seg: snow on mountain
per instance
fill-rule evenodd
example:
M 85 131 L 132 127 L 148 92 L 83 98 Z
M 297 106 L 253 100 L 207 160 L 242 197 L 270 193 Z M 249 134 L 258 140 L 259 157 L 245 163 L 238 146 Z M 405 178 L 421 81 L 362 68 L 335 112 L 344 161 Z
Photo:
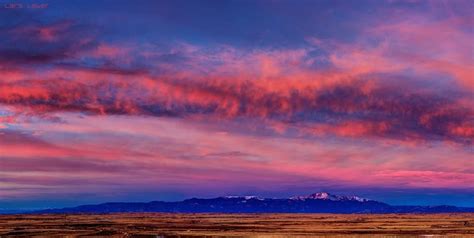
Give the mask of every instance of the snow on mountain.
M 303 196 L 295 196 L 288 199 L 293 200 L 312 200 L 310 199 L 318 200 L 322 200 L 341 201 L 353 201 L 366 202 L 371 200 L 364 198 L 363 198 L 356 196 L 346 196 L 336 195 L 325 192 L 317 192 L 319 193 L 314 193 L 309 195 Z M 249 200 L 254 199 L 262 201 L 266 199 L 256 196 L 224 196 L 219 198 L 230 199 L 236 199 Z
M 249 200 L 251 199 L 264 200 L 264 198 L 261 198 L 257 196 L 225 196 L 220 198 L 231 199 L 240 199 Z
M 289 199 L 296 200 L 302 200 L 317 199 L 322 200 L 341 201 L 353 201 L 366 202 L 371 200 L 364 198 L 363 198 L 356 196 L 343 196 L 335 195 L 325 192 L 317 192 L 319 193 L 315 193 L 305 196 L 298 196 L 292 197 Z

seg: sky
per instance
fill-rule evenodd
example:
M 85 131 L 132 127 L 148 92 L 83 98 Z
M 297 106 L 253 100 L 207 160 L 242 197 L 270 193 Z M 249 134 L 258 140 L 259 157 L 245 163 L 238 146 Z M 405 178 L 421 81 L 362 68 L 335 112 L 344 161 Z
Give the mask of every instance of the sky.
M 286 197 L 324 191 L 337 194 L 356 195 L 398 205 L 439 205 L 474 206 L 474 85 L 473 68 L 474 2 L 457 0 L 417 1 L 274 0 L 126 1 L 47 1 L 0 1 L 0 209 L 33 209 L 115 201 L 174 201 L 194 197 L 207 198 L 228 195 L 256 195 L 264 197 Z

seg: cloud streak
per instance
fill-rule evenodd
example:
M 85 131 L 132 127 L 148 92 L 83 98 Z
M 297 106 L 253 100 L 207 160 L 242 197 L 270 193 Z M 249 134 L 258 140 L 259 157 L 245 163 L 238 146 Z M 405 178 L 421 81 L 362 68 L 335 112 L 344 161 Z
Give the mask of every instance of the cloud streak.
M 227 68 L 236 66 L 225 58 L 221 59 L 216 71 L 225 73 L 206 73 L 183 71 L 175 68 L 173 74 L 161 74 L 157 75 L 141 70 L 130 70 L 113 67 L 92 68 L 81 66 L 58 66 L 54 69 L 32 75 L 28 73 L 11 80 L 3 80 L 0 100 L 3 104 L 26 107 L 38 112 L 71 111 L 79 111 L 100 114 L 121 114 L 188 117 L 194 115 L 231 120 L 237 118 L 256 118 L 291 125 L 303 124 L 323 133 L 328 132 L 342 136 L 374 136 L 428 140 L 447 140 L 464 143 L 472 143 L 472 122 L 474 111 L 471 105 L 462 102 L 468 101 L 469 94 L 461 90 L 439 94 L 433 89 L 406 87 L 402 85 L 408 80 L 398 76 L 385 73 L 361 72 L 357 69 L 325 71 L 307 69 L 304 60 L 305 54 L 300 54 L 289 60 L 294 62 L 293 66 L 285 67 L 283 62 L 270 59 L 276 55 L 291 55 L 295 52 L 270 52 L 246 54 L 242 68 L 246 68 L 248 58 L 261 64 L 253 71 L 242 71 Z M 192 57 L 199 58 L 199 64 L 211 64 L 202 59 L 209 56 L 200 54 Z M 227 57 L 236 58 L 235 54 Z

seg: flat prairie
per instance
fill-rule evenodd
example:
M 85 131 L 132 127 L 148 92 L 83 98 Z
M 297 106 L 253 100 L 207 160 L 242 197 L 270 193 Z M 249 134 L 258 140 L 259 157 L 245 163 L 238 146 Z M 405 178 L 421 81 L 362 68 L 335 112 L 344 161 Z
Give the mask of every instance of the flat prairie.
M 338 214 L 208 214 L 154 213 L 114 213 L 109 214 L 13 215 L 0 215 L 0 237 L 128 237 L 257 237 L 261 238 L 306 237 L 437 237 L 474 237 L 474 213 L 442 214 L 385 214 L 381 215 L 359 214 L 342 215 Z

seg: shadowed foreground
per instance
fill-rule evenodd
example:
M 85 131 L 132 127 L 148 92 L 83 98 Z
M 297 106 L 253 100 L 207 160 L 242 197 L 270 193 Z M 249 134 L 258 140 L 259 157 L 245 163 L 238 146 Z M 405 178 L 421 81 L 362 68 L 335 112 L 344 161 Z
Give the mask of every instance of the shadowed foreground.
M 387 237 L 402 237 L 411 236 L 428 237 L 432 235 L 437 235 L 463 237 L 474 237 L 474 214 L 470 213 L 448 214 L 396 214 L 374 215 L 359 214 L 355 215 L 321 214 L 175 214 L 153 213 L 124 213 L 120 214 L 72 215 L 0 215 L 0 237 L 8 237 L 12 236 L 23 237 L 37 236 L 50 237 L 61 237 L 66 234 L 68 237 L 83 236 L 144 237 L 264 237 Z

